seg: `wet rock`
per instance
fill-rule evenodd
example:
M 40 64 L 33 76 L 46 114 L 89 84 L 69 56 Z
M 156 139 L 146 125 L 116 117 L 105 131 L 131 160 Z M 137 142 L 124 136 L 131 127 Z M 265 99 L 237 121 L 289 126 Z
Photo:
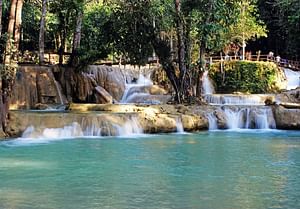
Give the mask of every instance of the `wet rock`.
M 54 104 L 61 103 L 61 96 L 64 103 L 67 103 L 66 99 L 62 93 L 60 96 L 60 92 L 59 84 L 57 84 L 52 71 L 51 67 L 41 66 L 20 66 L 17 72 L 16 77 L 15 83 L 13 87 L 11 100 L 10 109 L 29 109 L 34 108 L 37 103 L 46 104 Z
M 300 109 L 288 109 L 278 105 L 274 106 L 273 107 L 274 117 L 276 122 L 276 126 L 278 129 L 282 129 L 289 130 L 289 129 L 294 130 L 299 130 L 300 128 Z
M 203 130 L 207 130 L 209 125 L 208 122 L 207 118 L 201 116 L 195 115 L 183 115 L 181 116 L 182 120 L 182 123 L 185 131 L 194 131 Z
M 105 104 L 112 104 L 113 102 L 113 98 L 105 89 L 100 86 L 96 86 L 98 87 L 95 87 L 96 95 L 96 103 Z

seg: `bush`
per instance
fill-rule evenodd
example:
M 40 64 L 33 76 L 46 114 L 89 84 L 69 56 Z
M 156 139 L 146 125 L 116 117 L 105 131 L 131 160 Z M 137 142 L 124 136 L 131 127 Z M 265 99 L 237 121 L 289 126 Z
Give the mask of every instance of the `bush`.
M 210 78 L 215 82 L 216 90 L 219 93 L 230 93 L 238 91 L 238 92 L 253 93 L 270 93 L 277 92 L 281 89 L 284 88 L 283 83 L 285 79 L 283 71 L 275 64 L 270 62 L 264 62 L 242 61 L 230 61 L 222 63 L 224 69 L 221 69 L 221 62 L 217 63 L 210 66 L 209 73 Z

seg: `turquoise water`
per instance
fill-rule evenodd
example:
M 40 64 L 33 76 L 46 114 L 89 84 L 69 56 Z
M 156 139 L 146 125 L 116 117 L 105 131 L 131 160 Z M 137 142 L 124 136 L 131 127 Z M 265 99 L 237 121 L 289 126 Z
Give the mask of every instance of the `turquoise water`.
M 0 143 L 0 208 L 14 208 L 18 209 L 35 208 L 68 208 L 72 209 L 83 208 L 183 208 L 223 209 L 248 208 L 300 208 L 300 132 L 277 131 L 273 132 L 223 132 L 205 132 L 197 134 L 177 135 L 164 135 L 128 138 L 92 138 L 40 141 L 17 140 Z

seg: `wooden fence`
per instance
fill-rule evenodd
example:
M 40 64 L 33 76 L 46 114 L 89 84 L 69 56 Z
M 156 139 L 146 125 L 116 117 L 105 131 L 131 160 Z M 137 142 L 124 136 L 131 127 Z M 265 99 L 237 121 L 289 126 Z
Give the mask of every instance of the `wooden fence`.
M 273 57 L 275 56 L 270 57 L 269 55 L 250 55 L 246 56 L 245 55 L 245 60 L 258 61 L 263 61 L 267 62 L 267 61 L 276 63 L 277 64 L 281 67 L 289 68 L 296 71 L 300 71 L 300 61 L 297 61 L 285 59 L 278 57 Z M 239 60 L 241 60 L 241 57 L 235 56 L 213 56 L 207 59 L 208 64 L 209 63 L 214 63 L 222 61 Z

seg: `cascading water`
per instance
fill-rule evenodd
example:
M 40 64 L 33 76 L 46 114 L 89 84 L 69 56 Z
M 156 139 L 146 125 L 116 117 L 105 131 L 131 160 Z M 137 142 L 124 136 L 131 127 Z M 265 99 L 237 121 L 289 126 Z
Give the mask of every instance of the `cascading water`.
M 228 129 L 272 129 L 276 128 L 275 120 L 273 116 L 272 109 L 268 107 L 261 107 L 259 108 L 255 107 L 233 108 L 225 107 L 224 112 Z
M 208 120 L 209 124 L 209 130 L 214 130 L 218 129 L 217 120 L 217 119 L 213 112 L 212 113 L 208 113 L 206 116 Z
M 181 117 L 177 117 L 176 120 L 176 129 L 177 133 L 184 133 L 184 127 L 183 126 Z
M 214 87 L 208 75 L 208 71 L 206 71 L 203 73 L 202 80 L 202 90 L 203 94 L 211 94 L 215 93 Z
M 62 89 L 60 85 L 55 79 L 55 78 L 51 69 L 48 69 L 49 74 L 50 74 L 53 79 L 55 86 L 58 96 L 59 101 L 61 105 L 64 105 L 64 101 L 62 91 Z
M 135 97 L 144 96 L 146 96 L 151 95 L 147 92 L 145 92 L 145 88 L 153 85 L 153 83 L 150 77 L 151 76 L 151 72 L 145 76 L 142 74 L 140 74 L 138 79 L 134 82 L 127 84 L 126 83 L 126 88 L 122 98 L 121 101 L 121 103 L 129 103 L 134 100 Z
M 206 102 L 212 105 L 264 105 L 266 100 L 267 99 L 273 97 L 272 95 L 264 94 L 255 94 L 245 95 L 225 94 L 213 94 L 209 95 L 204 95 L 204 98 Z
M 300 72 L 293 71 L 289 69 L 285 68 L 284 71 L 287 78 L 287 82 L 288 82 L 287 86 L 287 90 L 295 89 L 296 88 L 300 86 Z
M 28 138 L 47 139 L 62 138 L 85 137 L 91 137 L 114 136 L 130 136 L 139 134 L 143 134 L 143 130 L 139 123 L 137 117 L 131 116 L 122 123 L 115 123 L 112 121 L 103 121 L 95 117 L 90 120 L 83 119 L 81 123 L 74 122 L 61 128 L 46 128 L 30 126 L 26 129 L 22 135 L 22 138 Z

